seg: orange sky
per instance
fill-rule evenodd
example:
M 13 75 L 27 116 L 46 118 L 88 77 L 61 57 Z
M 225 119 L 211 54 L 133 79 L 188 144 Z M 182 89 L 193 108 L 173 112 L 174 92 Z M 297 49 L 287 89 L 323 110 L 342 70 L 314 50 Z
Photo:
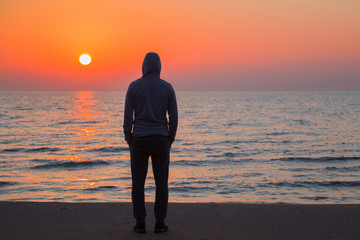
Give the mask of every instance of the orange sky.
M 177 90 L 318 90 L 360 90 L 360 13 L 360 1 L 356 0 L 242 0 L 207 0 L 161 1 L 75 0 L 1 0 L 0 8 L 0 90 L 125 90 L 131 81 L 141 76 L 141 66 L 144 55 L 149 51 L 159 52 L 163 65 L 162 77 L 172 83 Z M 92 56 L 93 62 L 87 66 L 82 66 L 77 59 L 84 51 Z

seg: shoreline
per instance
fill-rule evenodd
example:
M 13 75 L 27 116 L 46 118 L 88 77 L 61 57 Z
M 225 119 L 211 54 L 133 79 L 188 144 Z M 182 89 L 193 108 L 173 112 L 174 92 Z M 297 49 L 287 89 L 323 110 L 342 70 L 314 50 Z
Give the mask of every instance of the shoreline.
M 130 202 L 97 203 L 34 202 L 0 201 L 0 239 L 65 239 L 69 240 L 76 239 L 180 239 L 265 239 L 270 240 L 291 239 L 312 239 L 316 240 L 357 239 L 360 234 L 360 204 L 265 204 L 243 203 L 169 203 L 168 216 L 166 223 L 169 227 L 169 232 L 158 234 L 153 233 L 154 224 L 153 209 L 153 203 L 146 203 L 147 213 L 147 234 L 138 234 L 131 231 L 135 221 L 132 216 L 132 207 Z

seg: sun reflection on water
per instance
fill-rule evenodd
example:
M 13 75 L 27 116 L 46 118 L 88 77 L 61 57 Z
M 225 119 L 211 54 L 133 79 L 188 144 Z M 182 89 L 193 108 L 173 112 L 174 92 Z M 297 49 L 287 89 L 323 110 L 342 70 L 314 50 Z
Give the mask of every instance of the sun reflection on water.
M 98 129 L 98 125 L 96 124 L 98 111 L 96 109 L 97 101 L 94 96 L 94 92 L 90 91 L 77 91 L 73 101 L 73 105 L 69 121 L 69 122 L 73 123 L 69 127 L 71 131 L 71 136 L 70 141 L 72 145 L 68 148 L 71 150 L 72 154 L 59 159 L 65 161 L 86 161 L 86 154 L 83 154 L 83 152 L 92 148 L 93 147 L 85 146 L 97 140 Z
M 70 139 L 73 146 L 70 146 L 71 152 L 77 154 L 75 155 L 73 154 L 60 159 L 64 161 L 79 162 L 84 162 L 89 161 L 87 154 L 83 154 L 83 152 L 92 148 L 85 145 L 96 141 L 97 137 L 96 136 L 98 132 L 98 127 L 96 123 L 98 111 L 97 113 L 96 109 L 97 101 L 94 96 L 94 92 L 90 91 L 77 91 L 74 100 L 74 104 L 72 108 L 71 117 L 70 121 L 73 123 L 70 127 L 72 132 L 72 138 Z M 86 176 L 74 177 L 72 182 L 78 182 L 78 186 L 82 189 L 86 189 L 95 187 L 95 183 L 91 177 L 86 174 Z
M 96 124 L 91 124 L 96 122 L 98 113 L 95 108 L 97 102 L 94 97 L 94 92 L 90 91 L 80 91 L 76 93 L 75 102 L 73 109 L 74 110 L 72 114 L 74 122 L 78 122 L 80 124 L 74 124 L 73 128 L 73 132 L 78 138 L 73 140 L 85 143 L 87 143 L 97 139 L 95 137 L 98 131 L 98 128 Z

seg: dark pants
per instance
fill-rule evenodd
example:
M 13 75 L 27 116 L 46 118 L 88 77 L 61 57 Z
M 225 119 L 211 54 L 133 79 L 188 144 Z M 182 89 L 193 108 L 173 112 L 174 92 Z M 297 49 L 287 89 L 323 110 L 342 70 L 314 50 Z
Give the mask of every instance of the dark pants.
M 155 207 L 154 209 L 155 217 L 157 222 L 163 222 L 166 217 L 168 201 L 168 177 L 169 167 L 170 145 L 169 138 L 164 136 L 147 136 L 145 137 L 133 137 L 130 148 L 131 158 L 132 188 L 132 193 L 133 213 L 135 218 L 140 222 L 144 221 L 146 216 L 144 190 L 144 186 L 148 168 L 148 161 L 149 157 L 151 155 L 153 171 L 156 187 Z

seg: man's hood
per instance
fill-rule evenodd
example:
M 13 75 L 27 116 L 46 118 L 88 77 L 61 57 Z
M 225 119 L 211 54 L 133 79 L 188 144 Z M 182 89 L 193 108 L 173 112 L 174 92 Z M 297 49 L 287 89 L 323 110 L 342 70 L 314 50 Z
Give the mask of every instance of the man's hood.
M 152 74 L 156 74 L 160 75 L 161 67 L 161 63 L 160 58 L 158 54 L 153 52 L 148 52 L 150 53 L 147 53 L 144 59 L 142 67 L 143 76 L 146 76 Z

